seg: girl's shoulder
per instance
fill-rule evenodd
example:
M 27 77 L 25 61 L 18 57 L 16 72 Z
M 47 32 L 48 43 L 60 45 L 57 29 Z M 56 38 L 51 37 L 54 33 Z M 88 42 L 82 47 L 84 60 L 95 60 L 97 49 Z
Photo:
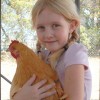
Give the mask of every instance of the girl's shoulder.
M 80 51 L 81 52 L 87 52 L 88 51 L 86 47 L 86 45 L 85 47 L 82 43 L 78 43 L 77 42 L 73 43 L 73 44 L 69 46 L 68 51 L 67 49 L 66 53 L 69 52 L 71 53 L 69 54 L 73 53 L 76 53 Z
M 65 66 L 69 66 L 73 64 L 85 64 L 83 65 L 88 66 L 88 51 L 86 47 L 81 43 L 76 43 L 76 42 L 70 46 L 65 52 L 62 56 L 61 59 L 61 61 L 62 59 Z

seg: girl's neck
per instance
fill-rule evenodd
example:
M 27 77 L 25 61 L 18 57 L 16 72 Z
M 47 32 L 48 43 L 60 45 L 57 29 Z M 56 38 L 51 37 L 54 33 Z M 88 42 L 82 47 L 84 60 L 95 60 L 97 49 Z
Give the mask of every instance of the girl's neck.
M 76 42 L 74 41 L 70 42 L 69 44 L 67 44 L 62 48 L 55 51 L 51 51 L 49 52 L 49 56 L 54 54 L 60 50 L 64 48 L 65 52 L 67 50 L 69 46 L 70 46 L 74 43 Z

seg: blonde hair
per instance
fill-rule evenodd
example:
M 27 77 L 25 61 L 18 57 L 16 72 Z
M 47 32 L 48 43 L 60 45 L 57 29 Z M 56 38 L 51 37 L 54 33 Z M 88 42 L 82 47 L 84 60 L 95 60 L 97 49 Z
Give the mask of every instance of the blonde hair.
M 56 13 L 60 14 L 65 17 L 66 21 L 70 21 L 68 22 L 75 20 L 77 24 L 77 28 L 78 28 L 78 27 L 80 24 L 80 19 L 79 15 L 77 11 L 77 8 L 75 4 L 72 0 L 37 0 L 37 1 L 34 6 L 32 10 L 32 20 L 33 28 L 35 28 L 36 20 L 39 15 L 43 10 L 44 9 L 47 7 L 52 10 Z M 76 30 L 73 31 L 69 40 L 68 43 L 75 41 L 78 41 L 76 40 L 80 37 L 79 36 L 77 33 L 77 29 Z

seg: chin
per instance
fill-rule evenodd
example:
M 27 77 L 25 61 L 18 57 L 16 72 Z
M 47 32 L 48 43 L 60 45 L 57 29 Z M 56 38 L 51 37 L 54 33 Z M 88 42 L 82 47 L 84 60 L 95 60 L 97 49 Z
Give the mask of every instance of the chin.
M 55 52 L 62 48 L 63 47 L 57 47 L 57 45 L 55 46 L 47 46 L 46 48 L 51 52 Z
M 54 49 L 47 49 L 52 53 L 53 53 L 59 50 L 60 49 L 56 49 L 52 48 Z

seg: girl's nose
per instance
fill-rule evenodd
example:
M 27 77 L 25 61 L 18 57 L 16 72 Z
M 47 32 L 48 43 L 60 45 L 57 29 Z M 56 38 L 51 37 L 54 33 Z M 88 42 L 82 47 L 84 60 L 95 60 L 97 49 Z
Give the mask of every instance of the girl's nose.
M 48 27 L 47 29 L 46 27 L 45 33 L 45 37 L 48 38 L 52 38 L 54 33 L 52 29 Z

